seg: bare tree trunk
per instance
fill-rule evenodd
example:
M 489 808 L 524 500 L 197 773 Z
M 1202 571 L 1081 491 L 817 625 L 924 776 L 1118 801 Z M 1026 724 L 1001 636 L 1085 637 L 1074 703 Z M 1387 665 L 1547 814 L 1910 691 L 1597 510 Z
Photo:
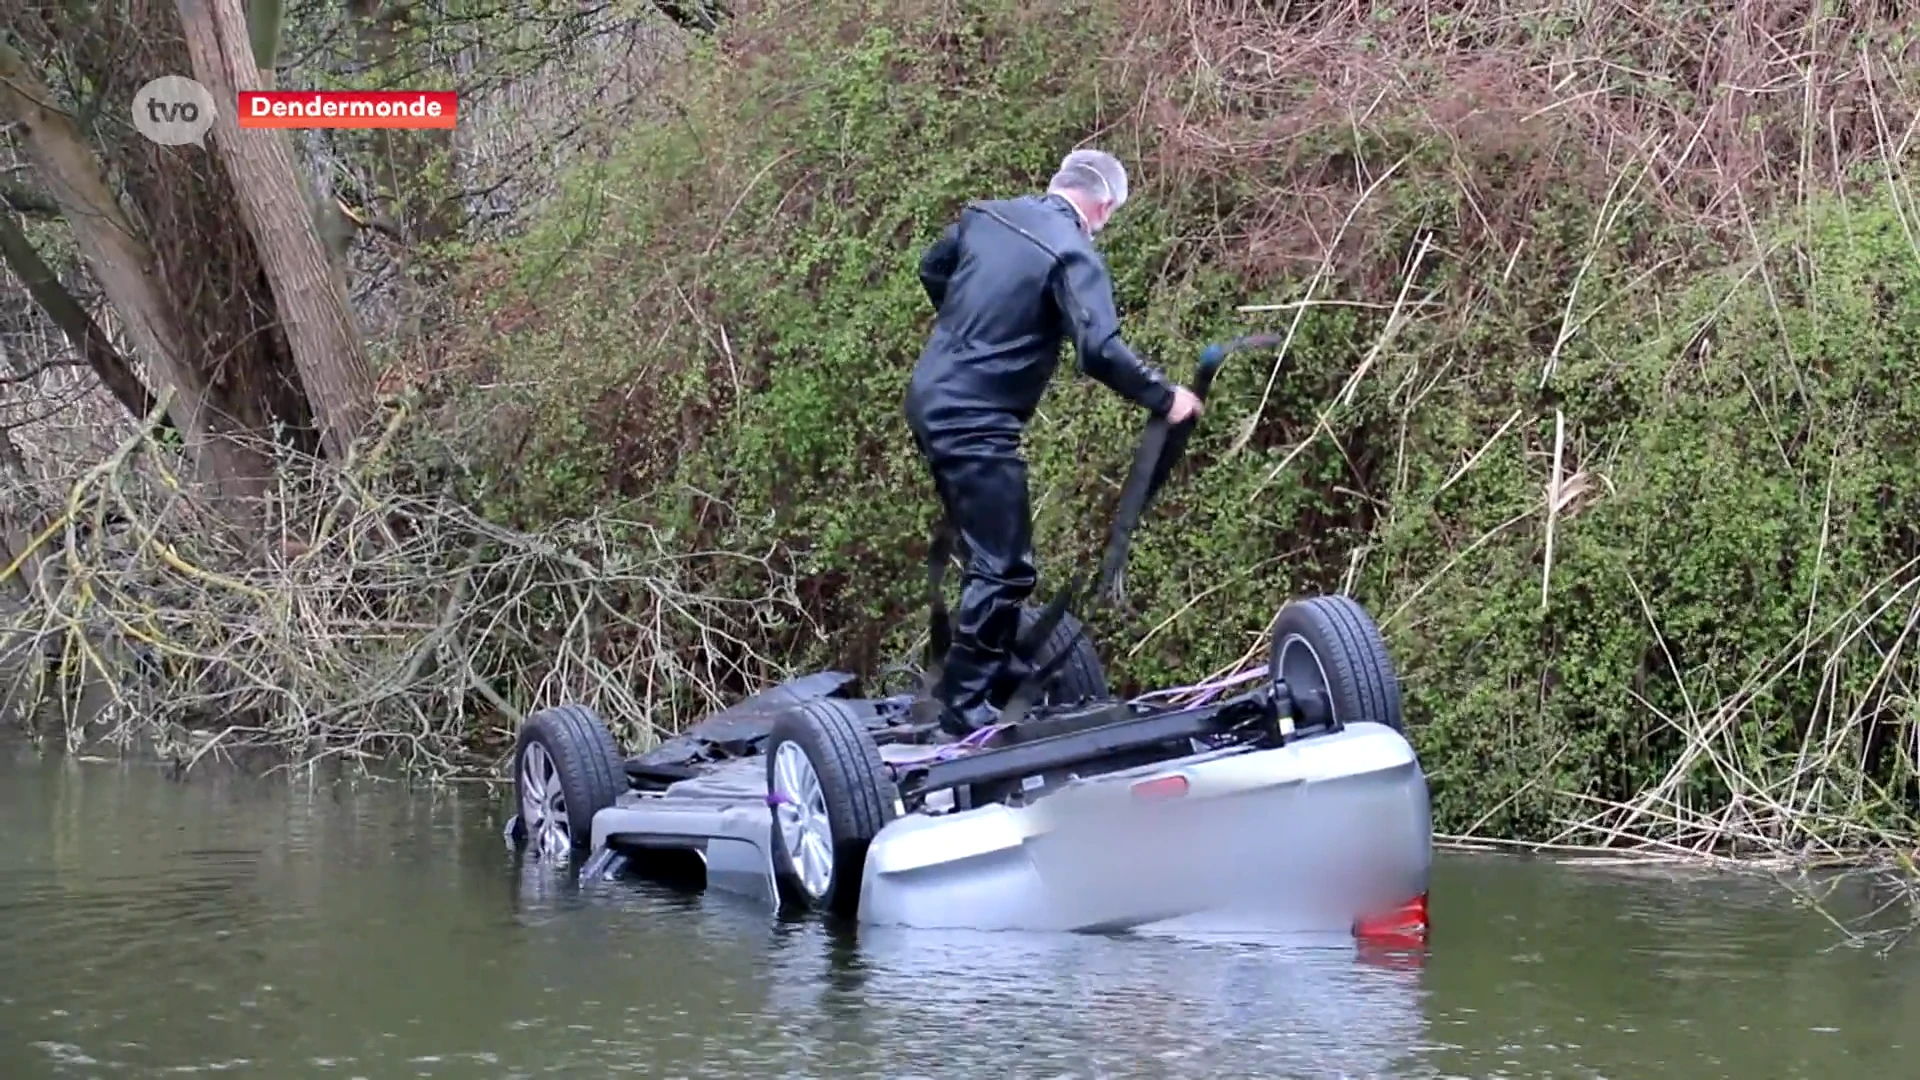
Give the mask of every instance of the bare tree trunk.
M 314 218 L 322 244 L 337 273 L 345 279 L 351 275 L 347 255 L 357 228 L 334 201 L 330 191 L 318 189 L 312 174 L 298 168 L 296 155 L 296 172 L 301 178 L 303 195 Z M 276 62 L 281 48 L 284 7 L 282 0 L 246 0 L 246 16 L 251 52 L 256 66 L 260 89 L 273 89 L 277 84 Z
M 453 238 L 460 229 L 459 207 L 449 196 L 452 186 L 452 131 L 448 129 L 408 130 L 378 129 L 371 139 L 379 196 L 387 202 L 386 213 L 398 226 L 407 252 Z M 357 58 L 371 70 L 388 72 L 414 43 L 418 5 L 411 0 L 348 0 L 347 9 L 355 25 Z
M 16 51 L 0 43 L 0 115 L 15 121 L 28 155 L 70 227 L 84 261 L 126 327 L 156 386 L 176 388 L 168 413 L 194 453 L 197 475 L 224 496 L 221 512 L 235 523 L 244 523 L 249 513 L 234 498 L 256 497 L 267 489 L 272 467 L 268 456 L 223 436 L 231 430 L 230 420 L 212 406 L 206 381 L 184 351 L 185 336 L 154 272 L 151 253 L 106 185 L 98 162 L 68 115 L 52 107 L 50 93 Z
M 59 329 L 134 419 L 145 418 L 156 402 L 125 357 L 115 348 L 107 334 L 59 280 L 9 214 L 0 211 L 0 260 L 11 266 L 39 307 Z
M 234 429 L 267 436 L 305 453 L 321 453 L 320 436 L 254 236 L 233 208 L 239 203 L 231 179 L 217 153 L 205 146 L 192 150 L 154 144 L 138 134 L 124 114 L 101 118 L 87 134 L 112 175 L 114 196 L 139 229 L 152 258 L 158 285 L 181 331 L 180 348 L 205 383 L 208 401 Z M 56 63 L 68 82 L 104 102 L 128 99 L 153 71 L 191 72 L 192 63 L 172 0 L 143 0 L 132 7 L 68 5 L 27 38 Z
M 372 414 L 374 398 L 371 366 L 349 305 L 344 280 L 320 241 L 287 140 L 279 130 L 243 130 L 237 125 L 237 92 L 260 88 L 241 0 L 176 0 L 196 78 L 208 86 L 220 106 L 212 135 L 237 194 L 240 213 L 251 231 L 286 328 L 288 342 L 321 429 L 323 446 L 332 457 L 342 460 Z

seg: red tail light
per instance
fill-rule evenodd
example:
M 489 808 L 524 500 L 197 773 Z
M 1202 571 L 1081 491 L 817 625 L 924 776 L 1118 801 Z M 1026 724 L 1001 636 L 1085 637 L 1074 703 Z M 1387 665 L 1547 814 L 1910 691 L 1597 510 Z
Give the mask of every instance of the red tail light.
M 1189 784 L 1185 776 L 1178 774 L 1175 774 L 1135 783 L 1130 790 L 1137 799 L 1152 801 L 1183 797 L 1187 793 Z
M 1355 937 L 1367 942 L 1403 946 L 1417 946 L 1425 943 L 1428 932 L 1428 898 L 1425 892 L 1396 907 L 1386 911 L 1363 916 L 1355 920 L 1352 929 Z

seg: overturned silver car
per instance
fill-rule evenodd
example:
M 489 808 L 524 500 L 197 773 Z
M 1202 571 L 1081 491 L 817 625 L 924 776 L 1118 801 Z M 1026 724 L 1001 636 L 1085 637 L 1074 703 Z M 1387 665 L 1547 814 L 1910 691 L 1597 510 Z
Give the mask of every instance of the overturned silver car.
M 1374 620 L 1347 596 L 1320 596 L 1286 605 L 1271 624 L 1268 662 L 1233 676 L 1122 701 L 1111 696 L 1100 658 L 1071 614 L 1078 579 L 1044 609 L 1026 609 L 1018 649 L 1035 663 L 1003 722 L 955 739 L 926 716 L 927 694 L 865 698 L 852 675 L 820 672 L 763 691 L 638 757 L 623 759 L 603 721 L 584 706 L 566 705 L 531 716 L 520 730 L 514 762 L 519 809 L 507 835 L 537 858 L 559 861 L 587 852 L 584 874 L 654 873 L 760 897 L 780 909 L 821 910 L 871 923 L 944 928 L 1120 930 L 1243 911 L 1268 928 L 1339 932 L 1392 940 L 1425 940 L 1431 836 L 1427 783 L 1403 731 L 1400 683 Z M 1095 595 L 1115 596 L 1133 531 L 1183 451 L 1194 423 L 1150 419 L 1120 499 Z M 937 663 L 948 628 L 940 588 L 951 535 L 938 534 L 929 560 L 930 662 Z M 1191 383 L 1203 399 L 1227 355 L 1279 343 L 1271 334 L 1208 346 Z
M 508 835 L 533 858 L 564 862 L 584 854 L 583 875 L 655 874 L 754 897 L 780 910 L 820 910 L 866 923 L 987 929 L 1110 930 L 1166 925 L 1234 909 L 1256 914 L 1269 927 L 1423 940 L 1431 841 L 1428 793 L 1415 753 L 1403 735 L 1399 684 L 1374 622 L 1351 598 L 1326 595 L 1290 604 L 1275 618 L 1267 664 L 1231 678 L 1125 701 L 1109 698 L 1099 659 L 1068 617 L 1048 643 L 1073 649 L 1047 699 L 1019 719 L 959 740 L 913 718 L 913 696 L 862 698 L 854 677 L 827 671 L 771 687 L 644 754 L 623 759 L 602 719 L 583 706 L 565 706 L 530 716 L 519 735 L 515 764 L 518 810 Z

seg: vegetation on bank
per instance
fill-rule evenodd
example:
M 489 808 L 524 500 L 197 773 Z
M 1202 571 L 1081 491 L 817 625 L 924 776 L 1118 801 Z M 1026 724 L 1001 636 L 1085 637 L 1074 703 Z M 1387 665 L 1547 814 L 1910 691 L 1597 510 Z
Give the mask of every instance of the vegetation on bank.
M 1136 162 L 1138 197 L 1106 235 L 1133 342 L 1177 372 L 1209 341 L 1251 326 L 1292 333 L 1282 358 L 1248 357 L 1223 380 L 1187 467 L 1136 545 L 1126 613 L 1097 627 L 1112 668 L 1133 685 L 1185 681 L 1240 658 L 1287 596 L 1349 587 L 1379 616 L 1399 658 L 1442 829 L 1548 837 L 1569 821 L 1772 841 L 1857 840 L 1870 825 L 1901 826 L 1913 792 L 1909 717 L 1912 445 L 1913 239 L 1908 187 L 1892 144 L 1910 108 L 1892 89 L 1907 60 L 1892 26 L 1752 4 L 1766 31 L 1821 49 L 1791 106 L 1738 90 L 1790 73 L 1751 41 L 1763 26 L 1663 15 L 1664 47 L 1599 10 L 1526 24 L 1466 9 L 1421 31 L 1293 6 L 1255 22 L 1232 7 L 895 3 L 760 6 L 739 18 L 673 91 L 676 121 L 639 130 L 499 259 L 519 273 L 481 278 L 462 360 L 512 392 L 456 394 L 448 409 L 513 414 L 514 439 L 447 455 L 498 512 L 532 522 L 618 497 L 673 525 L 682 546 L 787 552 L 825 637 L 811 656 L 869 666 L 910 646 L 931 496 L 899 415 L 899 397 L 930 320 L 912 261 L 966 197 L 1033 188 L 1064 149 L 1090 138 Z M 1140 418 L 1086 380 L 1062 378 L 1030 435 L 1044 571 L 1053 581 L 1094 558 Z M 1596 56 L 1625 57 L 1603 74 L 1580 66 Z
M 1256 327 L 1290 335 L 1279 355 L 1244 354 L 1221 381 L 1188 461 L 1135 543 L 1126 608 L 1094 627 L 1111 670 L 1130 686 L 1190 681 L 1263 647 L 1262 629 L 1288 596 L 1346 588 L 1376 613 L 1401 664 L 1411 724 L 1445 833 L 1815 850 L 1913 837 L 1917 752 L 1911 693 L 1920 551 L 1914 550 L 1920 259 L 1903 139 L 1911 120 L 1912 35 L 1868 6 L 1752 2 L 1733 17 L 1686 6 L 1450 4 L 1406 10 L 1302 4 L 765 0 L 736 9 L 655 92 L 655 113 L 570 170 L 517 236 L 455 252 L 442 331 L 404 343 L 407 404 L 362 486 L 415 492 L 417 537 L 385 551 L 387 584 L 430 576 L 432 611 L 380 617 L 462 627 L 461 663 L 487 673 L 481 705 L 464 675 L 416 698 L 399 745 L 443 702 L 498 713 L 568 693 L 646 686 L 610 704 L 675 718 L 786 663 L 879 667 L 915 646 L 921 561 L 934 502 L 900 417 L 900 397 L 930 321 L 913 262 L 965 198 L 1035 188 L 1066 149 L 1091 140 L 1134 167 L 1136 197 L 1104 235 L 1131 342 L 1177 374 L 1206 342 Z M 1094 559 L 1141 418 L 1111 394 L 1063 372 L 1030 436 L 1043 575 L 1051 582 Z M 407 667 L 342 654 L 306 693 L 363 708 L 325 682 Z M 446 635 L 416 628 L 378 655 L 445 659 Z M 454 618 L 449 581 L 471 559 L 480 581 Z M 368 544 L 386 518 L 374 498 L 355 507 Z

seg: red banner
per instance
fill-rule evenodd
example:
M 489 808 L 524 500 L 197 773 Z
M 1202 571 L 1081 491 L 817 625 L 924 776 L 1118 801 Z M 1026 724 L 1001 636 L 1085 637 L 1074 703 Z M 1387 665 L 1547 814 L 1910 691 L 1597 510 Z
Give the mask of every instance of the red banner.
M 241 91 L 238 96 L 237 122 L 241 128 L 454 128 L 457 110 L 457 93 L 448 91 Z

